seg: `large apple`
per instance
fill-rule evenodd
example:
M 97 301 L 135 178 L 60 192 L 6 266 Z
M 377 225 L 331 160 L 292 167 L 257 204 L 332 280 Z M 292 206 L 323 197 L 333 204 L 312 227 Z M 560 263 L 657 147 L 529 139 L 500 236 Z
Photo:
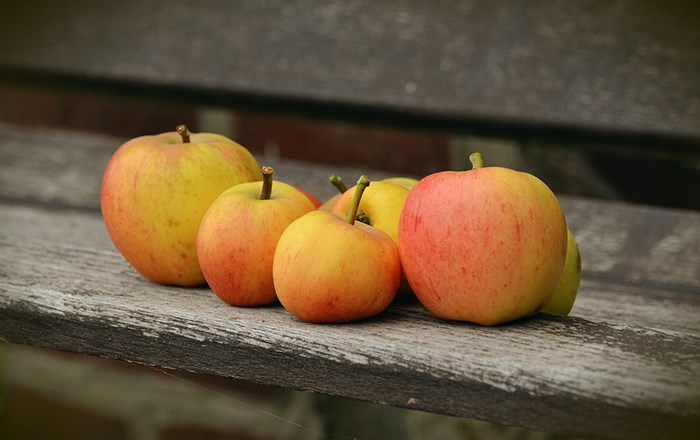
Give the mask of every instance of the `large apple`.
M 562 210 L 554 194 L 542 181 L 529 174 L 499 167 L 484 167 L 479 154 L 470 155 L 473 170 L 439 172 L 422 179 L 411 191 L 405 202 L 399 223 L 399 250 L 405 274 L 417 298 L 433 315 L 444 319 L 469 321 L 486 325 L 493 325 L 534 314 L 548 301 L 564 266 L 567 244 L 567 227 Z
M 135 138 L 122 145 L 111 158 L 104 173 L 101 190 L 101 210 L 106 227 L 115 246 L 132 266 L 146 278 L 160 284 L 188 286 L 202 285 L 205 281 L 196 256 L 196 236 L 202 218 L 211 204 L 223 191 L 239 183 L 261 180 L 260 166 L 248 150 L 224 136 L 208 133 L 190 133 L 183 124 L 177 131 Z
M 370 182 L 362 175 L 354 196 L 353 207 L 345 218 L 327 211 L 316 210 L 306 214 L 290 224 L 280 238 L 275 252 L 273 264 L 273 279 L 278 298 L 284 307 L 295 316 L 302 320 L 315 323 L 344 322 L 370 317 L 382 312 L 392 301 L 399 285 L 401 273 L 399 257 L 395 243 L 387 234 L 378 229 L 355 220 L 363 190 Z
M 258 182 L 244 183 L 232 187 L 224 192 L 214 201 L 202 220 L 197 239 L 197 252 L 201 268 L 208 284 L 220 299 L 234 306 L 255 306 L 269 304 L 277 300 L 274 288 L 272 274 L 273 257 L 277 243 L 282 233 L 290 223 L 306 213 L 315 209 L 309 198 L 295 187 L 279 181 L 273 182 L 273 168 L 262 167 L 263 183 Z
M 550 298 L 540 312 L 561 315 L 568 315 L 573 307 L 577 294 L 581 279 L 581 259 L 577 243 L 571 231 L 567 228 L 567 249 L 566 258 L 562 274 L 556 285 Z

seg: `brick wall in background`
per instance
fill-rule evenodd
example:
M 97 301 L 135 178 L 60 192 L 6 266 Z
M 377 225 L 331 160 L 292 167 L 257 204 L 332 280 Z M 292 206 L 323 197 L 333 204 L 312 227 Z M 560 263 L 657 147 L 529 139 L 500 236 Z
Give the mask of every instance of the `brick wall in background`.
M 426 175 L 449 167 L 449 150 L 450 136 L 443 133 L 396 129 L 379 125 L 346 123 L 322 120 L 315 120 L 286 116 L 275 116 L 255 114 L 237 114 L 235 118 L 234 135 L 236 140 L 255 151 L 263 152 L 284 158 L 342 166 L 365 166 L 369 169 L 385 170 L 400 175 Z
M 196 119 L 197 109 L 190 105 L 138 100 L 133 98 L 83 93 L 74 91 L 60 91 L 0 84 L 0 121 L 18 125 L 46 127 L 73 130 L 77 130 L 126 138 L 172 130 L 178 124 L 184 121 L 192 121 Z

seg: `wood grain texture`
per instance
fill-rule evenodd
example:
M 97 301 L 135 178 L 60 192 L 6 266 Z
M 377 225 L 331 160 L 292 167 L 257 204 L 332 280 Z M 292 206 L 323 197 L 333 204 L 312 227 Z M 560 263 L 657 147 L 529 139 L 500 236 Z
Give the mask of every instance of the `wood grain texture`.
M 699 296 L 584 281 L 578 303 L 571 317 L 541 316 L 494 328 L 438 321 L 416 303 L 395 304 L 379 318 L 350 325 L 309 325 L 296 320 L 278 305 L 261 308 L 233 308 L 218 300 L 210 290 L 161 287 L 142 279 L 114 250 L 109 251 L 99 215 L 11 206 L 2 206 L 2 230 L 0 237 L 0 334 L 6 340 L 178 369 L 343 396 L 459 416 L 472 417 L 556 432 L 621 437 L 638 434 L 644 437 L 690 429 L 693 418 L 700 414 L 700 349 Z M 41 231 L 47 221 L 54 226 L 48 231 Z M 662 317 L 654 313 L 660 308 L 666 309 Z M 72 236 L 74 229 L 87 233 Z
M 667 147 L 684 145 L 696 152 L 700 139 L 700 12 L 696 2 L 676 1 L 546 2 L 454 0 L 429 4 L 421 1 L 319 1 L 196 1 L 132 0 L 106 5 L 84 0 L 53 2 L 37 0 L 17 2 L 4 9 L 5 24 L 0 30 L 0 74 L 13 80 L 62 81 L 76 86 L 105 85 L 118 90 L 159 91 L 235 105 L 252 104 L 276 108 L 308 109 L 367 118 L 386 117 L 419 123 L 443 121 L 456 128 L 497 133 L 510 130 L 542 133 L 617 135 L 617 141 L 647 142 L 659 136 Z

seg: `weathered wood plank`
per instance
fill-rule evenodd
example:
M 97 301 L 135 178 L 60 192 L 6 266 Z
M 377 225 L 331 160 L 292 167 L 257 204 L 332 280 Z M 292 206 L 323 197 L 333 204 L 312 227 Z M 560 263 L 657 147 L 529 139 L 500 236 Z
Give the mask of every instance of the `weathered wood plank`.
M 0 74 L 12 80 L 56 81 L 79 86 L 99 85 L 142 94 L 157 91 L 227 104 L 301 109 L 344 116 L 401 120 L 413 123 L 446 124 L 456 129 L 496 133 L 507 131 L 566 137 L 577 135 L 617 136 L 616 140 L 690 148 L 696 152 L 700 137 L 700 12 L 695 2 L 680 2 L 619 0 L 593 4 L 586 1 L 524 3 L 504 0 L 488 2 L 460 0 L 427 4 L 421 1 L 384 2 L 272 1 L 234 1 L 182 2 L 127 0 L 111 6 L 83 0 L 55 2 L 26 1 L 9 4 L 3 11 L 5 25 L 0 30 Z
M 572 315 L 590 320 L 601 320 L 611 323 L 634 323 L 641 326 L 683 333 L 690 333 L 700 335 L 700 324 L 695 307 L 700 299 L 696 292 L 689 292 L 649 288 L 623 284 L 616 284 L 608 280 L 604 281 L 584 279 Z M 94 252 L 116 252 L 98 214 L 87 212 L 75 212 L 68 210 L 16 205 L 0 205 L 0 223 L 3 227 L 0 236 L 6 236 L 19 241 L 35 241 L 43 246 L 56 246 L 79 249 L 88 249 Z M 121 267 L 120 273 L 131 273 L 135 277 L 139 277 L 134 270 Z M 50 272 L 50 265 L 41 269 Z
M 600 201 L 582 198 L 560 197 L 570 227 L 579 241 L 586 277 L 654 287 L 668 285 L 675 289 L 700 293 L 700 213 Z M 15 203 L 31 203 L 51 206 L 95 210 L 99 210 L 99 191 L 102 173 L 112 153 L 124 141 L 116 138 L 50 130 L 28 130 L 0 124 L 0 199 Z M 338 168 L 260 157 L 260 162 L 274 166 L 280 179 L 307 188 L 325 200 L 336 192 L 326 180 L 331 173 L 338 173 L 351 182 L 362 173 L 368 173 L 370 177 L 380 179 L 388 176 L 386 172 L 348 168 Z
M 167 367 L 386 403 L 399 406 L 565 433 L 625 437 L 638 434 L 646 438 L 689 427 L 693 417 L 700 415 L 700 325 L 695 318 L 700 307 L 700 296 L 681 293 L 679 301 L 668 301 L 663 291 L 648 297 L 639 289 L 584 282 L 581 293 L 582 314 L 564 318 L 546 315 L 495 328 L 436 321 L 417 303 L 395 304 L 379 318 L 351 325 L 314 326 L 297 321 L 279 306 L 247 309 L 229 307 L 208 290 L 159 287 L 139 277 L 116 252 L 93 244 L 106 238 L 89 234 L 74 240 L 63 227 L 99 231 L 100 217 L 90 213 L 42 212 L 40 208 L 4 207 L 0 243 L 0 335 L 7 340 Z M 53 233 L 40 232 L 43 220 L 29 227 L 27 209 L 38 210 L 36 218 L 54 217 Z M 600 311 L 620 310 L 623 318 L 601 316 Z M 669 307 L 662 318 L 652 316 L 657 307 Z M 637 322 L 623 321 L 636 313 Z

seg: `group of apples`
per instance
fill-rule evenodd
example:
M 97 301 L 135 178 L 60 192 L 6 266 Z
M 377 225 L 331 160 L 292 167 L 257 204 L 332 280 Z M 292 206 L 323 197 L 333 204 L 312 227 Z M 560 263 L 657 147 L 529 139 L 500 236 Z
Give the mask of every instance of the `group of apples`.
M 493 325 L 542 312 L 566 315 L 573 306 L 580 280 L 580 255 L 557 199 L 543 182 L 527 173 L 496 167 L 484 167 L 479 152 L 471 155 L 472 170 L 439 172 L 418 180 L 400 177 L 371 182 L 365 175 L 349 190 L 337 176 L 330 177 L 341 193 L 323 203 L 303 189 L 275 180 L 273 168 L 261 166 L 246 148 L 223 136 L 209 133 L 192 133 L 182 124 L 173 132 L 135 138 L 122 145 L 109 161 L 103 177 L 101 199 L 103 219 L 113 243 L 129 263 L 147 279 L 163 285 L 198 286 L 207 283 L 218 297 L 234 306 L 260 306 L 278 301 L 291 313 L 305 322 L 346 322 L 374 316 L 385 310 L 397 296 L 415 296 L 435 317 Z

